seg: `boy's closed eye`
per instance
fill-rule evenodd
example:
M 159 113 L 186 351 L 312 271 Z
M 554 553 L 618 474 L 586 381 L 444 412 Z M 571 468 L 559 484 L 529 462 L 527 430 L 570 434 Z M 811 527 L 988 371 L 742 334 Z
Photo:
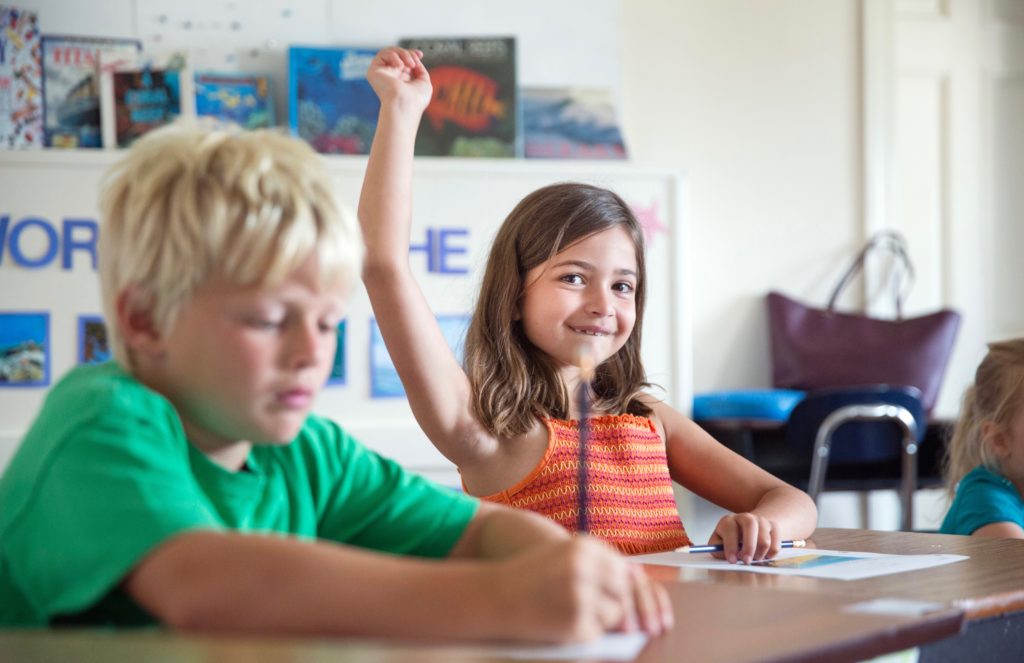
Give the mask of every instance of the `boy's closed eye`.
M 285 322 L 287 317 L 286 312 L 282 311 L 254 310 L 245 310 L 237 313 L 235 317 L 239 322 L 248 327 L 260 330 L 265 330 L 276 329 L 282 326 Z

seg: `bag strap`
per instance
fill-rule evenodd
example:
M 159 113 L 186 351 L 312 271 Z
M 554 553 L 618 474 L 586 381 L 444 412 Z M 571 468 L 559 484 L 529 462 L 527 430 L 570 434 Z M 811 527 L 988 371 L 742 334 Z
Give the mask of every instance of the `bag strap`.
M 886 249 L 897 258 L 892 271 L 892 294 L 895 305 L 897 319 L 901 319 L 903 302 L 913 284 L 914 278 L 914 268 L 906 247 L 906 241 L 900 233 L 892 230 L 883 230 L 872 236 L 854 259 L 835 287 L 828 301 L 827 310 L 833 311 L 840 294 L 863 268 L 869 254 L 877 249 Z

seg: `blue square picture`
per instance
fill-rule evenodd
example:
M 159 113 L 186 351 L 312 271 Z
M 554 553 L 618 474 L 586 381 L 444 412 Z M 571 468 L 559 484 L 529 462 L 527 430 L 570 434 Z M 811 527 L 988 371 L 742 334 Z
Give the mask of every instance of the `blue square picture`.
M 98 364 L 112 359 L 106 327 L 102 317 L 84 315 L 78 317 L 78 362 L 84 364 Z
M 36 387 L 48 385 L 50 378 L 50 362 L 49 313 L 43 312 L 0 312 L 0 387 Z
M 401 381 L 388 353 L 378 326 L 375 319 L 371 319 L 370 348 L 371 398 L 402 398 L 406 395 Z M 446 341 L 461 364 L 463 357 L 463 346 L 469 323 L 469 315 L 443 315 L 436 318 Z

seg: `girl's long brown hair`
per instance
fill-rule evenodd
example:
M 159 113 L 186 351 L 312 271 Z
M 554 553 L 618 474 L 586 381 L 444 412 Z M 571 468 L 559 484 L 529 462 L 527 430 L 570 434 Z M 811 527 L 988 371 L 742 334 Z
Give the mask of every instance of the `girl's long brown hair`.
M 947 493 L 952 497 L 959 482 L 966 474 L 979 465 L 984 465 L 994 471 L 999 471 L 998 460 L 983 430 L 983 423 L 990 422 L 1003 429 L 1008 429 L 1018 412 L 1024 393 L 1024 337 L 989 344 L 989 351 L 977 369 L 974 382 L 965 392 L 961 412 L 946 450 L 944 469 Z
M 635 245 L 638 278 L 635 293 L 636 318 L 633 331 L 620 351 L 597 367 L 593 384 L 595 411 L 649 415 L 652 409 L 638 398 L 647 383 L 640 353 L 646 282 L 644 237 L 641 226 L 625 202 L 615 192 L 581 183 L 562 183 L 544 187 L 526 196 L 511 212 L 498 231 L 489 255 L 477 304 L 467 334 L 465 346 L 466 369 L 472 386 L 474 412 L 481 423 L 495 437 L 515 437 L 531 429 L 538 415 L 564 418 L 568 416 L 569 395 L 550 359 L 527 339 L 517 315 L 528 271 L 545 262 L 565 248 L 596 233 L 618 227 L 623 228 Z

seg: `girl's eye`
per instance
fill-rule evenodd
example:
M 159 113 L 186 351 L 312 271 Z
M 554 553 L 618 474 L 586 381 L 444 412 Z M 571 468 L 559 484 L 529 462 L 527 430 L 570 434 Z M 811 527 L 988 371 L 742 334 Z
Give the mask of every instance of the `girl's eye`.
M 321 333 L 326 334 L 332 334 L 336 333 L 339 323 L 335 323 L 327 322 L 321 321 L 323 322 L 318 323 L 318 329 Z
M 581 275 L 573 273 L 574 274 L 567 274 L 562 276 L 560 280 L 567 283 L 575 285 L 579 285 L 583 284 L 583 279 Z
M 632 292 L 636 289 L 634 287 L 631 283 L 625 282 L 618 282 L 612 288 L 618 292 L 627 294 Z

